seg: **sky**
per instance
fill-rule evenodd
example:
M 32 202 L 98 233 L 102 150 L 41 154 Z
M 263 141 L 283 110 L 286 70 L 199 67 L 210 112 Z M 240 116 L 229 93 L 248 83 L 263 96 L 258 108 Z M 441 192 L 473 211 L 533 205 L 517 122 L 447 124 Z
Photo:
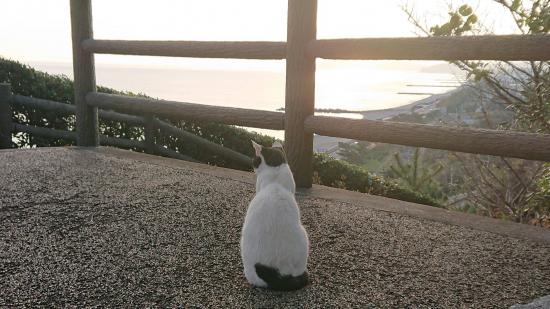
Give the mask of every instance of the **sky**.
M 94 36 L 98 39 L 175 40 L 263 40 L 286 41 L 287 0 L 135 0 L 92 0 Z M 72 59 L 70 27 L 69 0 L 1 0 L 4 11 L 0 20 L 0 56 L 28 63 L 39 62 L 55 62 L 70 63 Z M 415 30 L 401 10 L 401 6 L 414 7 L 416 13 L 432 23 L 439 22 L 446 18 L 448 0 L 424 0 L 420 1 L 392 0 L 377 1 L 357 0 L 318 0 L 318 38 L 371 37 L 392 37 L 415 36 Z M 96 63 L 131 65 L 163 65 L 201 68 L 224 67 L 230 68 L 275 67 L 285 67 L 278 61 L 266 61 L 262 67 L 261 61 L 239 60 L 183 59 L 156 57 L 96 55 Z M 482 17 L 486 16 L 498 33 L 512 33 L 506 14 L 489 0 L 454 1 L 456 5 L 466 3 L 473 5 Z

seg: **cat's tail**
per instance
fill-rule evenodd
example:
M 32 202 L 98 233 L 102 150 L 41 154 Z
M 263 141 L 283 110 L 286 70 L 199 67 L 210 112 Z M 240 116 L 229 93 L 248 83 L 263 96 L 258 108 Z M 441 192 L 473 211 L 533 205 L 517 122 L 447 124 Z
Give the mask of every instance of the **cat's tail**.
M 299 289 L 307 285 L 309 281 L 307 271 L 298 276 L 294 276 L 288 275 L 282 276 L 277 269 L 257 263 L 255 266 L 256 273 L 258 277 L 265 281 L 270 289 L 281 291 L 290 291 Z

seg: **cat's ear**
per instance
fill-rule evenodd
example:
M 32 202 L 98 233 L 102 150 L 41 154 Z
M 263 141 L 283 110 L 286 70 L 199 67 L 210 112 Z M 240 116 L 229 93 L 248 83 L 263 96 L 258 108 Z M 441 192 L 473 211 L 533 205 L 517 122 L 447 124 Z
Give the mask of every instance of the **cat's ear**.
M 251 140 L 253 146 L 255 150 L 255 154 L 256 156 L 260 156 L 261 155 L 262 147 L 262 146 L 258 144 L 252 140 L 252 142 Z
M 279 148 L 283 149 L 283 145 L 278 141 L 275 141 L 272 146 L 272 148 Z

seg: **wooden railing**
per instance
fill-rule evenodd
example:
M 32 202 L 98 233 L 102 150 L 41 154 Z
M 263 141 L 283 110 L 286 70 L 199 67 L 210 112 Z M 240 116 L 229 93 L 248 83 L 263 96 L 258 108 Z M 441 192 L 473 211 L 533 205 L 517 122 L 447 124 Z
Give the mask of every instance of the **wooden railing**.
M 98 115 L 101 119 L 119 122 L 138 127 L 144 127 L 144 141 L 100 135 L 99 139 L 100 145 L 107 145 L 119 147 L 144 150 L 145 152 L 189 161 L 198 161 L 190 157 L 158 144 L 160 134 L 167 134 L 186 143 L 191 143 L 202 149 L 220 156 L 244 168 L 251 167 L 251 159 L 245 155 L 200 137 L 177 127 L 165 121 L 158 119 L 152 115 L 142 116 L 131 115 L 105 110 L 99 110 Z M 24 107 L 30 110 L 39 110 L 55 112 L 59 115 L 73 115 L 76 111 L 76 106 L 53 101 L 18 95 L 11 95 L 10 84 L 0 84 L 0 148 L 10 148 L 12 141 L 12 134 L 21 132 L 36 136 L 73 141 L 77 141 L 77 132 L 40 127 L 22 124 L 12 121 L 12 106 Z
M 336 39 L 332 40 L 316 40 L 317 0 L 288 0 L 287 42 L 229 42 L 97 40 L 93 38 L 91 0 L 71 0 L 71 15 L 77 127 L 77 144 L 83 146 L 97 146 L 101 140 L 98 131 L 98 107 L 133 113 L 148 113 L 171 118 L 196 119 L 251 127 L 284 130 L 286 152 L 298 186 L 311 187 L 312 171 L 313 133 L 318 134 L 397 144 L 512 157 L 534 160 L 550 161 L 550 135 L 412 124 L 314 116 L 315 64 L 316 58 L 338 59 L 389 60 L 519 60 L 542 61 L 550 60 L 550 35 L 520 35 L 461 37 Z M 280 113 L 237 108 L 217 107 L 191 103 L 136 98 L 96 93 L 94 59 L 95 53 L 182 57 L 258 59 L 286 59 L 286 81 L 285 114 Z

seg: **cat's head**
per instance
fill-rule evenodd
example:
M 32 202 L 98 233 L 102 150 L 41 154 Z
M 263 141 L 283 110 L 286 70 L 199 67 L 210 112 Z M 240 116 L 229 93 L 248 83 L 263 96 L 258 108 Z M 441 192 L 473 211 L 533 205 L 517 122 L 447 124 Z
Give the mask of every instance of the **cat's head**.
M 276 141 L 273 143 L 272 147 L 265 147 L 256 143 L 252 140 L 252 144 L 255 151 L 255 155 L 253 159 L 253 167 L 255 171 L 271 167 L 275 168 L 287 163 L 286 156 L 284 152 L 283 147 L 280 142 Z

